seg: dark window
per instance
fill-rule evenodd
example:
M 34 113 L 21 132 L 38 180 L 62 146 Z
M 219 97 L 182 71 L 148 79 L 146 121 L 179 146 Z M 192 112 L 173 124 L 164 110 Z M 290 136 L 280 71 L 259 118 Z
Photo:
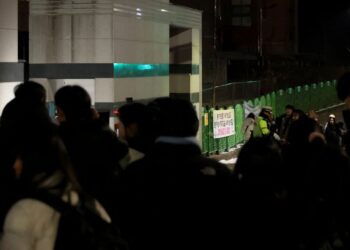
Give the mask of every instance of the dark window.
M 232 0 L 232 25 L 237 26 L 241 26 L 250 27 L 251 25 L 251 0 Z

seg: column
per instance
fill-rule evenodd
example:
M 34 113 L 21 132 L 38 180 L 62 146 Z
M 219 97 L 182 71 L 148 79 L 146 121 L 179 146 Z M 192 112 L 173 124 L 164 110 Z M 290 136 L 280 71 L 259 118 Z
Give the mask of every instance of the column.
M 171 64 L 170 69 L 170 97 L 185 99 L 191 101 L 197 110 L 198 117 L 201 123 L 201 109 L 202 101 L 201 90 L 202 86 L 201 65 L 201 35 L 199 29 L 193 29 L 171 28 L 172 37 L 170 39 L 170 60 Z M 201 140 L 201 129 L 198 134 L 198 139 Z
M 14 96 L 13 89 L 19 82 L 23 81 L 23 65 L 18 63 L 18 5 L 17 1 L 11 0 L 0 0 L 0 68 L 0 115 L 3 109 L 7 102 L 11 100 Z

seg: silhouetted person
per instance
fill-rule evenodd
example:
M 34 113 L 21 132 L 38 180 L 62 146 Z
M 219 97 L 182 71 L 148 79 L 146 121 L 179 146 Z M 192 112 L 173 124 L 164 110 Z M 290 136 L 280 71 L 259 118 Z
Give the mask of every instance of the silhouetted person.
M 338 79 L 336 87 L 338 97 L 341 101 L 345 102 L 345 108 L 343 111 L 343 116 L 344 122 L 348 131 L 350 127 L 350 72 L 346 72 Z M 350 136 L 349 132 L 347 132 L 345 136 L 342 138 L 344 138 L 344 142 L 343 143 L 345 146 L 348 156 L 350 156 Z
M 48 116 L 46 111 L 41 113 L 38 109 L 27 110 L 31 118 L 35 120 L 35 126 L 26 126 L 25 133 L 18 131 L 22 137 L 17 141 L 14 151 L 16 155 L 16 159 L 13 168 L 15 169 L 17 181 L 20 183 L 20 194 L 21 198 L 15 202 L 7 214 L 3 229 L 3 234 L 0 240 L 0 249 L 15 250 L 26 249 L 37 250 L 44 249 L 51 250 L 55 249 L 55 244 L 62 214 L 47 204 L 36 199 L 31 196 L 39 193 L 47 195 L 69 203 L 73 206 L 77 206 L 80 201 L 80 196 L 78 195 L 81 191 L 78 184 L 75 179 L 70 165 L 69 158 L 65 150 L 63 143 L 58 136 L 56 127 Z M 110 218 L 103 208 L 96 201 L 92 200 L 96 213 L 107 222 L 110 222 Z M 66 242 L 68 246 L 71 242 Z
M 114 132 L 107 127 L 104 122 L 98 119 L 95 114 L 96 114 L 91 107 L 91 100 L 89 95 L 81 86 L 64 86 L 55 93 L 55 102 L 57 109 L 57 119 L 60 123 L 59 130 L 72 161 L 73 166 L 79 182 L 84 190 L 91 195 L 99 200 L 113 218 L 116 212 L 115 207 L 116 178 L 120 169 L 119 162 L 127 152 L 127 147 L 118 140 Z
M 3 218 L 10 206 L 18 197 L 17 184 L 13 167 L 16 157 L 16 149 L 19 143 L 25 139 L 30 130 L 37 126 L 39 117 L 46 116 L 47 119 L 50 120 L 48 113 L 45 106 L 46 92 L 43 86 L 38 83 L 29 81 L 22 83 L 16 86 L 14 90 L 15 96 L 5 107 L 2 113 L 0 121 L 0 149 L 1 153 L 0 160 L 0 197 L 2 197 L 2 201 L 0 203 L 0 228 L 2 230 Z
M 235 217 L 234 223 L 237 228 L 236 232 L 235 249 L 276 249 L 295 249 L 295 243 L 291 241 L 289 216 L 287 208 L 285 188 L 285 170 L 282 164 L 282 158 L 279 146 L 273 138 L 269 137 L 260 137 L 258 138 L 253 138 L 244 145 L 239 153 L 234 173 L 238 181 L 238 199 L 235 206 L 237 210 Z
M 149 114 L 146 105 L 139 103 L 130 103 L 124 105 L 118 109 L 118 117 L 119 121 L 116 125 L 118 130 L 118 135 L 119 139 L 127 144 L 129 148 L 129 151 L 125 162 L 123 162 L 124 167 L 129 164 L 144 157 L 144 156 L 149 150 L 152 143 L 152 138 L 148 135 L 151 131 Z
M 199 123 L 195 110 L 189 101 L 167 98 L 158 98 L 148 105 L 151 115 L 153 131 L 151 131 L 155 139 L 152 149 L 143 159 L 128 166 L 122 176 L 125 201 L 122 203 L 125 212 L 121 229 L 130 245 L 130 249 L 180 249 L 184 248 L 199 249 L 223 249 L 227 244 L 232 243 L 232 226 L 230 222 L 232 210 L 228 207 L 233 198 L 231 191 L 232 182 L 229 170 L 223 165 L 214 160 L 203 157 L 196 138 Z

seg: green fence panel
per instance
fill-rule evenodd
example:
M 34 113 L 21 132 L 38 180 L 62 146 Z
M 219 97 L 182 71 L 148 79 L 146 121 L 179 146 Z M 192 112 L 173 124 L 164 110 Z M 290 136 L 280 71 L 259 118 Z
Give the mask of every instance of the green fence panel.
M 311 83 L 310 90 L 310 105 L 311 109 L 315 110 L 315 111 L 319 109 L 319 103 L 317 95 L 317 84 L 313 83 L 312 85 Z
M 284 111 L 285 106 L 286 105 L 288 104 L 296 106 L 295 105 L 295 98 L 293 88 L 288 88 L 286 92 L 287 93 L 286 97 L 286 101 L 285 105 L 284 104 L 282 108 L 283 108 Z
M 273 109 L 273 111 L 275 114 L 276 115 L 277 115 L 276 102 L 276 92 L 272 92 L 271 95 L 271 105 Z
M 328 107 L 333 105 L 334 103 L 333 97 L 332 94 L 332 90 L 333 90 L 331 82 L 327 81 L 325 84 L 324 88 L 326 93 L 325 94 L 325 95 L 322 101 L 326 103 L 326 104 L 324 105 Z
M 260 99 L 260 104 L 262 107 L 267 105 L 266 102 L 266 97 L 265 96 L 261 96 Z
M 235 132 L 236 144 L 237 144 L 243 141 L 244 137 L 242 132 L 241 130 L 244 120 L 244 110 L 242 105 L 241 104 L 237 104 L 235 107 Z
M 329 101 L 327 97 L 328 93 L 327 92 L 327 88 L 325 84 L 326 83 L 320 82 L 317 85 L 317 91 L 316 91 L 319 102 L 319 109 L 321 109 L 327 107 L 328 107 L 329 103 L 328 101 Z
M 236 134 L 234 134 L 232 135 L 227 137 L 227 149 L 229 149 L 235 146 L 236 144 Z M 229 109 L 234 109 L 234 107 L 232 106 L 230 106 Z M 235 110 L 234 111 L 235 113 Z
M 336 80 L 333 80 L 332 82 L 331 80 L 332 92 L 331 91 L 332 95 L 333 104 L 337 104 L 341 102 L 340 101 L 337 96 L 336 85 Z
M 303 101 L 302 90 L 301 86 L 298 86 L 294 88 L 294 105 L 295 107 L 300 109 L 305 110 L 304 104 Z
M 274 108 L 272 104 L 271 95 L 269 92 L 266 96 L 266 104 L 267 106 L 271 106 L 273 110 L 273 112 L 276 112 L 276 110 L 274 110 Z
M 209 154 L 209 113 L 207 109 L 206 108 L 202 108 L 202 153 L 206 153 Z
M 259 98 L 255 98 L 254 101 L 254 106 L 256 107 L 257 106 L 261 106 L 260 101 L 260 99 Z
M 310 105 L 310 100 L 311 102 L 310 97 L 311 99 L 310 92 L 310 86 L 308 85 L 306 85 L 303 87 L 302 98 L 303 96 L 302 100 L 305 112 L 306 111 L 308 111 L 312 109 Z
M 275 104 L 276 108 L 276 116 L 282 115 L 281 114 L 285 111 L 283 110 L 286 104 L 285 93 L 284 93 L 285 91 L 281 89 L 279 90 L 278 91 L 276 95 L 276 100 Z
M 213 131 L 213 113 L 214 109 L 212 108 L 211 108 L 208 113 L 209 115 L 208 119 L 209 125 L 208 124 L 209 128 L 209 152 L 210 154 L 216 152 L 216 148 L 215 143 Z

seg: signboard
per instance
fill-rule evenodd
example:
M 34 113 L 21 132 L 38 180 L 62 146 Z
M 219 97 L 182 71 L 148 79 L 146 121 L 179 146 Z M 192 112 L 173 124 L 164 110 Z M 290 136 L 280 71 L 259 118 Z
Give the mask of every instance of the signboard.
M 213 122 L 214 138 L 221 138 L 233 135 L 235 134 L 235 132 L 234 109 L 230 109 L 226 110 L 214 110 L 213 113 Z

